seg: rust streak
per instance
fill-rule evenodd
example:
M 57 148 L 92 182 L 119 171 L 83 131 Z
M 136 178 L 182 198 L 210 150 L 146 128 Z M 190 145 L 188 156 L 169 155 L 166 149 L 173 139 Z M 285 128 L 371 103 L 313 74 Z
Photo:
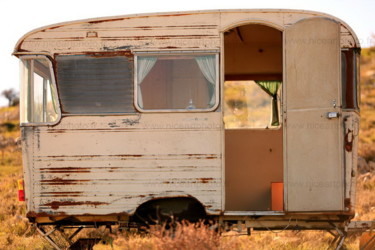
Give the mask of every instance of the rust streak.
M 353 142 L 354 137 L 353 132 L 353 130 L 348 129 L 348 131 L 345 135 L 345 150 L 348 152 L 352 152 Z
M 196 13 L 182 13 L 178 14 L 170 14 L 160 15 L 156 15 L 152 16 L 152 17 L 156 16 L 154 17 L 170 17 L 185 16 L 193 15 Z
M 49 130 L 46 132 L 51 133 L 66 133 L 66 130 L 61 130 L 63 129 L 59 130 Z
M 42 30 L 42 32 L 44 32 L 48 30 L 52 30 L 60 28 L 64 26 L 65 25 L 56 25 L 58 26 L 51 27 L 47 29 Z
M 36 40 L 45 40 L 45 41 L 49 40 L 53 40 L 68 41 L 66 40 L 71 41 L 81 41 L 81 40 L 86 38 L 84 37 L 68 37 L 52 38 L 44 38 L 37 37 L 33 38 L 30 38 L 31 41 Z
M 43 193 L 43 196 L 60 197 L 81 197 L 84 192 L 47 192 Z
M 55 179 L 47 180 L 42 180 L 40 181 L 42 185 L 78 185 L 82 183 L 83 182 L 88 182 L 91 180 L 79 180 L 75 179 L 69 180 L 65 180 L 61 178 L 53 178 Z
M 158 26 L 154 25 L 156 26 L 136 26 L 133 28 L 137 29 L 141 29 L 148 30 L 160 28 L 184 28 L 182 29 L 191 28 L 199 28 L 197 29 L 203 28 L 207 29 L 208 28 L 217 28 L 217 25 L 174 25 Z
M 60 195 L 48 195 L 45 197 L 61 197 L 59 198 L 64 197 L 66 198 L 67 197 L 82 197 L 82 195 L 70 194 L 65 194 L 67 195 L 61 194 L 62 195 L 58 194 Z
M 44 206 L 49 206 L 53 209 L 55 210 L 59 209 L 60 206 L 76 206 L 89 205 L 96 206 L 103 205 L 107 205 L 109 204 L 105 202 L 91 201 L 70 201 L 55 201 L 41 205 Z
M 91 171 L 91 169 L 89 168 L 79 168 L 68 167 L 64 168 L 42 168 L 39 170 L 51 173 L 90 173 Z
M 198 178 L 198 180 L 202 183 L 207 183 L 215 179 L 211 178 Z
M 153 18 L 156 17 L 169 17 L 186 16 L 200 14 L 202 13 L 180 13 L 178 14 L 163 14 L 147 16 L 147 15 L 138 16 L 124 17 L 118 18 L 106 19 L 89 21 L 86 23 L 93 24 L 97 24 L 102 23 L 115 21 L 119 21 L 133 19 Z
M 124 36 L 119 37 L 111 36 L 102 36 L 101 39 L 116 39 L 120 40 L 128 38 L 131 38 L 131 40 L 135 40 L 152 39 L 170 39 L 174 38 L 187 39 L 191 39 L 210 38 L 219 38 L 219 36 L 215 35 L 203 34 L 199 34 L 201 35 L 164 35 L 144 36 L 128 36 L 130 37 Z
M 90 158 L 116 157 L 125 159 L 128 158 L 138 158 L 142 157 L 147 158 L 159 158 L 162 156 L 153 154 L 146 155 L 138 154 L 128 154 L 130 155 L 123 154 L 120 154 L 116 155 L 58 155 L 46 156 L 46 158 L 53 159 L 55 160 L 53 161 L 64 161 L 69 158 L 76 158 L 76 160 L 80 160 Z M 221 156 L 220 155 L 212 154 L 168 154 L 164 157 L 171 158 L 178 157 L 182 157 L 190 159 L 217 159 Z M 38 162 L 42 159 L 37 159 Z
M 90 21 L 87 23 L 91 24 L 95 24 L 107 22 L 117 21 L 121 21 L 125 19 L 126 18 L 112 18 L 114 19 L 99 20 L 94 21 Z
M 90 220 L 90 222 L 98 222 L 113 221 L 117 221 L 121 219 L 122 218 L 126 218 L 129 216 L 126 212 L 120 213 L 112 213 L 103 215 L 91 214 L 85 213 L 87 214 L 71 214 L 67 215 L 66 213 L 62 212 L 56 212 L 50 213 L 42 212 L 38 213 L 34 211 L 31 211 L 26 214 L 27 218 L 29 218 L 31 222 L 35 222 L 35 218 L 48 218 L 50 222 L 55 222 L 60 221 L 71 222 L 75 223 L 78 221 L 85 221 Z
M 179 47 L 172 46 L 169 46 L 165 47 L 159 47 L 159 49 L 178 49 Z
M 125 50 L 121 51 L 117 51 L 115 52 L 111 51 L 105 52 L 107 51 L 101 52 L 92 52 L 88 51 L 80 53 L 62 53 L 64 54 L 57 53 L 56 52 L 55 57 L 61 55 L 70 55 L 68 54 L 77 55 L 89 55 L 89 56 L 101 58 L 102 57 L 112 57 L 121 56 L 125 56 L 129 58 L 133 58 L 133 55 L 130 50 Z M 64 128 L 63 131 L 66 131 Z M 81 130 L 85 130 L 87 129 L 83 129 Z
M 83 192 L 73 191 L 71 192 L 47 192 L 44 194 L 83 194 Z
M 166 26 L 164 27 L 171 28 L 209 28 L 209 27 L 213 28 L 217 28 L 217 25 L 179 25 L 181 26 L 169 25 L 171 26 Z
M 349 208 L 349 210 L 352 210 L 352 206 L 350 198 L 346 198 L 344 201 L 344 204 L 346 208 Z
M 45 217 L 49 217 L 52 215 L 45 212 L 38 212 L 38 213 L 34 211 L 29 211 L 26 215 L 27 218 Z M 60 212 L 57 214 L 52 214 L 55 216 L 66 216 L 66 213 L 64 212 Z

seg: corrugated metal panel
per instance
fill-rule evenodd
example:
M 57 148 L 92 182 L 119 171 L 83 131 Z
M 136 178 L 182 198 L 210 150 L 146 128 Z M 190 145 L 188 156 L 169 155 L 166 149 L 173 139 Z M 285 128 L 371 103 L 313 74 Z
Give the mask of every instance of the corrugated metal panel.
M 133 61 L 124 56 L 106 57 L 98 57 L 79 55 L 69 55 L 67 56 L 57 56 L 57 81 L 63 112 L 75 114 L 102 113 L 110 113 L 123 112 L 121 113 L 135 112 L 133 105 L 133 79 L 132 75 L 133 67 Z
M 218 214 L 221 210 L 222 182 L 220 113 L 203 113 L 199 114 L 144 114 L 140 116 L 102 117 L 66 117 L 56 128 L 40 128 L 34 132 L 34 155 L 32 163 L 32 205 L 28 210 L 39 213 L 75 215 L 90 214 L 132 213 L 142 203 L 152 198 L 165 197 L 191 196 L 199 200 L 210 213 Z

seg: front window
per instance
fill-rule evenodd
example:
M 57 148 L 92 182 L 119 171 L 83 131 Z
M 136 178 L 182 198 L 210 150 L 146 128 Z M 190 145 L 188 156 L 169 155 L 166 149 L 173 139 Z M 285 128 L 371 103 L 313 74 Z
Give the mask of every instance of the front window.
M 218 54 L 202 54 L 154 55 L 150 55 L 146 54 L 139 54 L 136 59 L 137 72 L 136 77 L 136 84 L 137 94 L 136 103 L 139 108 L 143 110 L 176 110 L 185 111 L 212 110 L 217 105 L 218 65 Z
M 39 57 L 27 57 L 21 58 L 21 123 L 44 123 L 49 124 L 57 122 L 59 118 L 59 107 L 56 89 L 52 71 L 51 62 L 45 57 L 41 56 Z

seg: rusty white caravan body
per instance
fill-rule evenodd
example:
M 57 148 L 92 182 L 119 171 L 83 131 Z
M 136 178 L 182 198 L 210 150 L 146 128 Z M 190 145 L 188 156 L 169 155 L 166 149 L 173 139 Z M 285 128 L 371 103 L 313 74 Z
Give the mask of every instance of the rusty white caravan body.
M 218 10 L 134 15 L 76 21 L 44 27 L 26 34 L 15 47 L 14 55 L 20 58 L 22 71 L 21 118 L 24 176 L 28 218 L 34 223 L 59 225 L 99 223 L 103 224 L 137 222 L 172 214 L 193 220 L 206 217 L 222 222 L 241 222 L 248 228 L 328 229 L 343 228 L 354 215 L 355 188 L 359 115 L 358 100 L 358 68 L 360 45 L 356 36 L 348 25 L 335 17 L 317 12 L 290 10 Z M 249 109 L 260 95 L 266 96 L 260 102 L 268 102 L 261 115 Z M 263 123 L 257 120 L 266 113 Z

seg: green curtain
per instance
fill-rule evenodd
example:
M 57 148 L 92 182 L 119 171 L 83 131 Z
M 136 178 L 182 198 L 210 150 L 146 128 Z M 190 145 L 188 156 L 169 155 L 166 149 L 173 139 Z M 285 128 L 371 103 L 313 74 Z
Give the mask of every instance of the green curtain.
M 255 81 L 258 86 L 262 88 L 262 90 L 263 90 L 272 97 L 272 116 L 271 125 L 274 126 L 279 126 L 279 115 L 277 99 L 277 94 L 278 90 L 282 83 L 283 82 L 277 81 Z

